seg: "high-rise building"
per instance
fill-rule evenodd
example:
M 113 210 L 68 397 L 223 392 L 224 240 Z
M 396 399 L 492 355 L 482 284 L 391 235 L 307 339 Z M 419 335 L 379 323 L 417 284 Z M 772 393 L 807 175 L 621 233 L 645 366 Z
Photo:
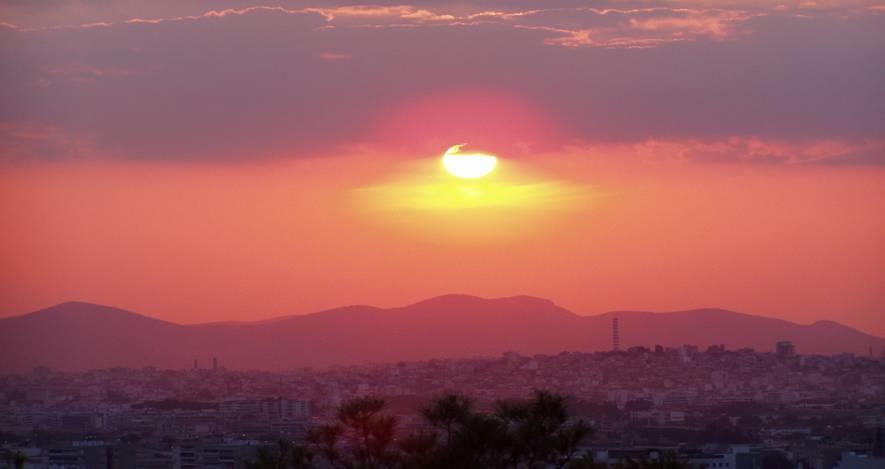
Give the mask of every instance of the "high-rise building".
M 193 369 L 195 370 L 199 368 L 198 359 L 194 359 L 193 362 Z
M 218 368 L 218 362 L 217 357 L 213 357 L 212 361 L 213 365 L 213 370 L 217 370 Z
M 795 355 L 795 348 L 794 344 L 790 341 L 780 341 L 776 343 L 776 351 L 777 355 L 785 357 L 791 356 Z
M 875 429 L 873 446 L 872 451 L 873 456 L 881 458 L 885 458 L 885 427 L 880 426 Z
M 619 319 L 616 317 L 612 319 L 612 351 L 619 351 L 620 349 L 619 323 Z

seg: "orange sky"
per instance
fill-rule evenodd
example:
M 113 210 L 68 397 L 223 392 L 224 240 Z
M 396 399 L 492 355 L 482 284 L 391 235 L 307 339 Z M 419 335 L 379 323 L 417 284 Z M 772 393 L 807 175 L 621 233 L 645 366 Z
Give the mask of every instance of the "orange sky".
M 250 0 L 194 1 L 127 0 L 116 2 L 5 2 L 0 8 L 0 267 L 0 315 L 21 314 L 71 299 L 103 303 L 182 323 L 259 319 L 356 303 L 393 306 L 454 292 L 491 296 L 526 294 L 547 297 L 582 315 L 620 309 L 665 310 L 718 307 L 803 322 L 829 318 L 885 337 L 885 41 L 885 12 L 879 0 L 829 2 L 677 0 L 650 9 L 646 0 L 546 0 L 541 7 L 518 0 L 438 2 L 339 6 L 303 0 L 279 4 Z M 497 170 L 476 182 L 457 181 L 442 171 L 438 159 L 451 145 L 498 154 Z
M 356 155 L 259 164 L 221 163 L 186 164 L 115 162 L 28 165 L 3 172 L 0 243 L 5 266 L 0 272 L 0 301 L 6 314 L 21 313 L 66 300 L 82 300 L 114 305 L 179 322 L 258 319 L 355 303 L 395 306 L 450 291 L 492 296 L 527 294 L 548 297 L 584 315 L 616 309 L 668 310 L 713 306 L 807 322 L 827 317 L 882 335 L 885 267 L 885 171 L 853 168 L 757 167 L 633 159 L 625 148 L 611 147 L 604 161 L 581 153 L 550 155 L 522 168 L 532 178 L 564 181 L 583 187 L 594 195 L 555 213 L 513 209 L 497 232 L 473 237 L 469 212 L 424 213 L 420 226 L 405 221 L 415 213 L 366 209 L 361 188 L 414 172 L 415 162 L 402 158 Z M 543 219 L 541 230 L 529 225 Z

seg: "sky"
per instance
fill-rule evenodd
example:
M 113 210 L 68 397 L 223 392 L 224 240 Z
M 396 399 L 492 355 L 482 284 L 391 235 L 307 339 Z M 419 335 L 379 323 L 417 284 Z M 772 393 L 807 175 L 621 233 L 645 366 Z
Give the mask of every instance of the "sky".
M 0 3 L 0 288 L 0 315 L 17 315 L 73 299 L 111 305 L 179 323 L 261 319 L 352 304 L 396 306 L 455 291 L 489 297 L 525 294 L 546 297 L 581 315 L 620 310 L 665 311 L 713 306 L 809 324 L 825 318 L 885 336 L 885 1 L 863 1 L 553 0 L 542 2 L 522 0 L 394 3 L 193 1 L 13 0 Z M 439 159 L 449 147 L 497 155 L 496 170 L 480 180 L 459 180 L 444 170 Z

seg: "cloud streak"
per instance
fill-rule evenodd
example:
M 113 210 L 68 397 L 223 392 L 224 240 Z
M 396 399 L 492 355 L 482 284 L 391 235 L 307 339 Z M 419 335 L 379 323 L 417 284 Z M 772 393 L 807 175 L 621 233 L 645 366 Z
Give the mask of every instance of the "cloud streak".
M 590 158 L 609 158 L 615 155 L 619 158 L 626 158 L 635 161 L 657 162 L 662 161 L 685 162 L 700 162 L 775 165 L 823 165 L 882 164 L 885 153 L 885 139 L 874 139 L 857 142 L 843 140 L 821 139 L 795 142 L 755 137 L 734 136 L 728 138 L 712 140 L 689 139 L 685 140 L 671 140 L 651 139 L 639 142 L 619 144 L 595 144 L 577 145 L 567 150 L 571 154 L 583 154 Z

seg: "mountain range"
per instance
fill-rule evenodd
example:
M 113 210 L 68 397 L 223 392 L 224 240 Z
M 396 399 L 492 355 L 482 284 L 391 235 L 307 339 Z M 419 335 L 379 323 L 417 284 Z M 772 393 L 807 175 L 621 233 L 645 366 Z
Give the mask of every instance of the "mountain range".
M 368 306 L 348 306 L 305 315 L 289 316 L 264 321 L 181 325 L 115 308 L 80 302 L 69 302 L 24 315 L 0 319 L 0 372 L 25 371 L 40 365 L 64 371 L 116 367 L 186 368 L 197 358 L 205 366 L 213 356 L 226 368 L 275 370 L 302 367 L 498 355 L 509 350 L 523 354 L 557 354 L 564 351 L 601 351 L 612 349 L 611 319 L 618 317 L 622 349 L 633 346 L 725 345 L 729 349 L 748 347 L 771 352 L 776 341 L 791 340 L 802 354 L 877 353 L 885 347 L 885 340 L 828 320 L 806 325 L 718 309 L 703 309 L 661 313 L 621 311 L 583 317 L 560 307 L 548 300 L 525 296 L 491 299 L 462 295 L 444 295 L 403 307 L 384 309 Z

